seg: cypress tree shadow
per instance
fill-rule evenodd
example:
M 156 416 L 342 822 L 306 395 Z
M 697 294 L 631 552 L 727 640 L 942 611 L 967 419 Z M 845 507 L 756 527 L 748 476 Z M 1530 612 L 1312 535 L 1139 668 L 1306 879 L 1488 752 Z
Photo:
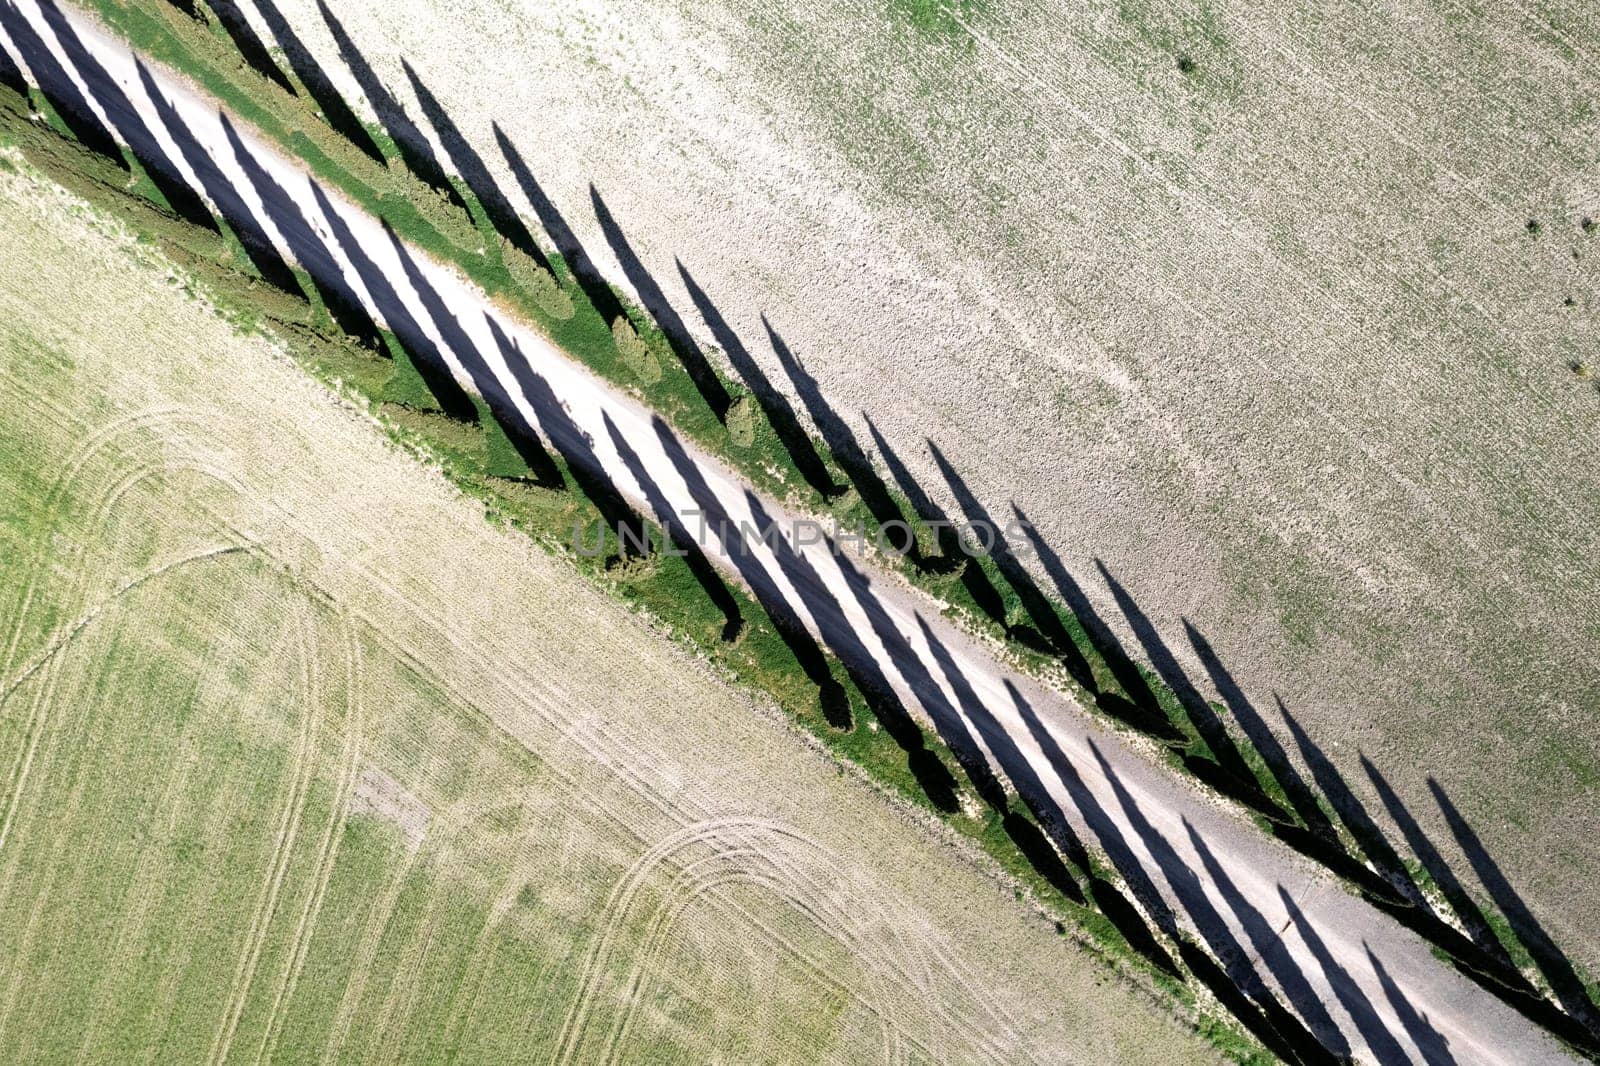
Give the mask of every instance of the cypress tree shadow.
M 221 126 L 247 182 L 261 200 L 264 211 L 286 243 L 292 256 L 300 264 L 331 314 L 349 316 L 344 309 L 360 307 L 359 298 L 345 280 L 342 269 L 328 246 L 315 231 L 293 199 L 269 175 L 246 146 L 226 116 L 220 116 Z
M 725 421 L 732 399 L 715 370 L 653 277 L 646 269 L 595 187 L 591 183 L 589 190 L 594 212 L 609 245 L 619 261 L 625 276 L 638 295 L 644 309 L 660 327 L 669 345 L 718 421 Z
M 9 0 L 0 3 L 0 25 L 20 53 L 20 58 L 33 74 L 45 99 L 57 113 L 74 138 L 91 151 L 104 157 L 124 172 L 130 169 L 119 144 L 97 115 L 77 85 L 27 19 Z
M 1097 704 L 1108 713 L 1123 720 L 1129 715 L 1153 728 L 1166 729 L 1173 740 L 1186 739 L 1172 728 L 1144 676 L 1124 650 L 1120 641 L 1103 620 L 1059 556 L 1044 539 L 1026 513 L 1013 503 L 1012 510 L 1042 566 L 1061 598 L 1082 627 L 1127 698 L 1108 692 L 1101 692 L 1092 681 L 1084 686 L 1091 692 L 1097 692 Z
M 1051 768 L 1066 789 L 1073 804 L 1111 862 L 1148 913 L 1156 928 L 1182 946 L 1177 919 L 1092 793 L 1020 691 L 1008 681 L 1004 684 L 1014 705 Z M 1089 895 L 1101 911 L 1140 955 L 1170 975 L 1181 977 L 1183 972 L 1163 947 L 1136 906 L 1114 885 L 1097 875 L 1092 878 Z M 1086 851 L 1066 829 L 1065 820 L 1058 813 L 1049 819 L 1040 818 L 1059 845 L 1065 841 L 1072 848 L 1062 853 L 1081 868 L 1092 872 L 1094 866 Z M 1199 974 L 1191 964 L 1190 971 Z
M 5 47 L 0 46 L 0 86 L 10 90 L 19 97 L 26 98 L 29 92 L 28 82 L 21 69 Z
M 1284 1006 L 1252 966 L 1249 956 L 1235 938 L 1221 914 L 1212 905 L 1194 872 L 1184 863 L 1166 839 L 1150 825 L 1112 767 L 1091 739 L 1088 744 L 1134 834 L 1141 840 L 1199 934 L 1221 965 L 1227 980 L 1249 1000 L 1276 1036 L 1274 1043 L 1289 1050 L 1291 1061 L 1312 1062 L 1321 1061 L 1338 1062 L 1340 1057 L 1329 1051 L 1293 1012 Z M 1181 939 L 1175 921 L 1169 935 Z M 1147 885 L 1151 884 L 1141 870 L 1140 879 Z M 1152 884 L 1149 890 L 1159 894 Z
M 1319 839 L 1343 852 L 1342 846 L 1338 845 L 1338 834 L 1317 801 L 1315 793 L 1296 770 L 1274 733 L 1248 699 L 1209 643 L 1194 625 L 1184 618 L 1183 623 L 1186 637 L 1223 701 L 1289 801 L 1301 824 Z
M 934 718 L 935 727 L 982 799 L 995 811 L 1005 811 L 1010 806 L 1005 791 L 991 768 L 990 759 L 975 740 L 967 724 L 969 720 L 994 753 L 996 761 L 1009 775 L 1015 771 L 1008 768 L 1001 754 L 1016 754 L 1008 743 L 996 749 L 993 742 L 985 736 L 985 724 L 989 719 L 982 705 L 948 650 L 919 614 L 916 619 L 921 635 L 928 646 L 940 671 L 954 694 L 957 708 L 965 713 L 965 717 L 955 709 Z
M 855 627 L 808 560 L 793 551 L 758 499 L 747 491 L 746 502 L 764 539 L 770 544 L 780 569 L 800 595 L 824 639 L 835 652 L 885 731 L 906 752 L 908 768 L 935 807 L 948 813 L 959 809 L 956 780 L 941 760 L 926 745 L 922 730 L 908 711 L 872 653 L 856 635 Z M 952 712 L 919 662 L 907 665 L 896 651 L 904 642 L 866 587 L 866 581 L 844 555 L 834 555 L 852 597 L 868 617 L 870 626 L 888 650 L 888 658 L 910 673 L 908 683 L 918 694 L 926 694 L 925 702 L 935 720 L 949 724 Z
M 1189 721 L 1214 758 L 1214 763 L 1189 753 L 1182 756 L 1187 769 L 1213 787 L 1276 822 L 1291 822 L 1291 817 L 1267 796 L 1232 738 L 1209 704 L 1193 686 L 1148 618 L 1103 562 L 1097 559 L 1096 565 L 1119 607 L 1160 678 L 1176 696 Z
M 233 0 L 205 0 L 248 67 L 292 97 L 298 97 L 298 91 L 272 58 L 268 49 L 256 33 L 248 19 Z M 173 3 L 192 18 L 198 18 L 199 12 L 192 3 Z
M 608 326 L 625 314 L 620 302 L 594 266 L 586 251 L 563 217 L 546 195 L 527 165 L 498 124 L 494 122 L 492 129 L 503 156 L 544 229 L 567 265 L 573 277 L 591 305 Z
M 164 127 L 201 185 L 204 193 L 237 236 L 246 255 L 266 283 L 296 298 L 305 299 L 305 294 L 293 272 L 230 181 L 214 163 L 208 151 L 195 139 L 142 62 L 135 60 L 138 76 Z
M 333 38 L 342 60 L 351 72 L 381 125 L 395 143 L 403 164 L 416 178 L 432 188 L 448 195 L 453 204 L 465 211 L 465 205 L 443 171 L 426 140 L 400 105 L 388 91 L 340 22 L 322 0 L 318 0 L 318 9 Z M 392 165 L 363 126 L 356 120 L 354 130 L 348 135 L 357 148 L 385 167 Z M 348 111 L 341 97 L 338 105 Z M 272 0 L 257 0 L 269 5 Z
M 1001 532 L 1000 524 L 995 522 L 937 446 L 929 439 L 927 444 L 930 454 L 968 523 L 975 528 L 989 530 L 994 540 L 990 555 L 1001 575 L 1016 594 L 1031 623 L 1010 624 L 1004 617 L 1000 620 L 1010 638 L 1046 655 L 1061 656 L 1069 649 L 1076 649 L 1060 618 L 1027 571 L 1015 557 Z M 968 563 L 968 569 L 976 569 L 976 563 Z
M 144 167 L 146 173 L 179 219 L 215 234 L 220 233 L 210 210 L 182 178 L 179 170 L 119 85 L 85 47 L 71 24 L 53 0 L 40 0 L 40 9 L 71 64 L 103 111 Z
M 253 0 L 257 9 L 288 60 L 291 69 L 321 110 L 330 127 L 375 162 L 384 163 L 384 157 L 380 149 L 334 85 L 326 75 L 272 0 Z
M 970 587 L 969 592 L 984 614 L 1004 625 L 1003 617 L 995 619 L 994 610 L 1003 613 L 1003 602 L 981 568 L 972 568 L 944 511 L 925 492 L 878 429 L 866 411 L 861 413 L 875 448 L 898 488 L 910 503 L 915 516 L 936 530 L 937 554 L 921 553 L 917 561 L 922 572 L 932 575 L 944 575 L 963 571 L 963 580 L 968 580 L 965 569 L 974 569 L 983 587 L 975 591 Z
M 1364 754 L 1359 754 L 1359 761 L 1391 819 L 1399 828 L 1410 849 L 1451 907 L 1472 941 L 1498 965 L 1504 977 L 1523 985 L 1531 993 L 1533 987 L 1525 984 L 1506 950 L 1492 931 L 1486 918 L 1446 861 L 1401 801 L 1386 779 Z
M 1279 897 L 1300 937 L 1313 955 L 1340 1003 L 1353 1021 L 1373 1056 L 1381 1063 L 1404 1062 L 1408 1057 L 1374 1009 L 1365 993 L 1333 956 L 1287 891 L 1280 885 L 1277 890 Z
M 736 372 L 749 388 L 805 482 L 824 500 L 831 499 L 845 490 L 835 483 L 824 462 L 785 396 L 774 387 L 719 311 L 681 262 L 674 261 L 692 301 Z
M 402 60 L 402 66 L 424 115 L 432 126 L 457 172 L 483 207 L 490 225 L 504 238 L 554 276 L 552 265 L 513 207 L 503 194 L 481 158 L 407 61 Z
M 959 809 L 955 779 L 936 754 L 926 747 L 922 731 L 877 666 L 875 657 L 857 639 L 839 607 L 820 580 L 805 581 L 808 592 L 803 592 L 815 616 L 818 609 L 835 624 L 822 626 L 824 633 L 835 633 L 834 648 L 844 662 L 858 671 L 873 670 L 872 681 L 864 687 L 882 726 L 908 754 L 908 764 L 926 793 L 938 809 L 951 812 Z M 843 553 L 834 556 L 846 586 L 884 648 L 889 661 L 897 665 L 908 686 L 917 695 L 939 732 L 947 739 L 965 731 L 957 713 L 946 701 L 940 689 L 870 589 L 870 582 Z M 790 575 L 802 569 L 811 576 L 809 564 L 788 551 L 786 543 L 777 546 L 781 567 Z M 755 508 L 761 505 L 751 496 L 747 497 Z
M 421 325 L 407 313 L 402 315 L 412 339 L 401 337 L 418 371 L 446 414 L 459 421 L 474 424 L 479 422 L 478 410 L 471 397 L 455 376 L 444 353 L 447 349 L 464 361 L 473 349 L 455 320 L 416 265 L 399 236 L 387 222 L 382 222 L 384 232 L 399 259 L 407 279 L 423 304 L 425 313 L 439 331 L 444 345 L 443 350 L 428 337 Z
M 835 462 L 847 477 L 878 526 L 885 529 L 891 523 L 901 523 L 893 527 L 894 535 L 886 538 L 897 554 L 906 555 L 916 566 L 921 556 L 915 538 L 905 526 L 905 516 L 892 498 L 849 428 L 827 403 L 818 385 L 763 314 L 762 322 L 773 351 Z
M 725 620 L 720 639 L 727 643 L 737 639 L 744 627 L 742 612 L 736 599 L 706 557 L 701 547 L 676 519 L 676 512 L 645 469 L 637 454 L 627 443 L 608 415 L 603 415 L 608 434 L 621 460 L 641 489 L 651 510 L 655 513 L 663 528 L 684 553 L 684 559 L 695 579 L 712 603 L 723 612 Z
M 1350 1055 L 1349 1044 L 1285 946 L 1280 933 L 1242 894 L 1189 821 L 1184 819 L 1183 824 L 1191 845 L 1195 849 L 1208 876 L 1218 888 L 1227 907 L 1240 922 L 1257 958 L 1262 961 L 1277 980 L 1279 988 L 1322 1046 L 1336 1056 L 1343 1058 Z
M 1417 1012 L 1367 945 L 1363 943 L 1369 963 L 1377 976 L 1386 999 L 1423 1057 L 1426 1066 L 1454 1066 L 1456 1059 L 1449 1053 L 1449 1041 L 1436 1030 L 1426 1016 Z
M 1382 883 L 1362 886 L 1379 897 L 1401 906 L 1427 908 L 1425 900 L 1400 858 L 1360 801 L 1349 788 L 1336 768 L 1289 712 L 1281 698 L 1276 698 L 1278 709 L 1322 794 L 1382 878 Z
M 817 687 L 820 708 L 826 721 L 836 729 L 849 729 L 852 723 L 849 700 L 842 685 L 833 677 L 827 657 L 766 571 L 752 556 L 743 542 L 743 534 L 731 520 L 666 422 L 658 418 L 653 422 L 656 434 L 675 469 L 684 480 L 697 509 L 708 526 L 718 531 L 725 548 L 725 553 L 772 621 L 775 629 L 811 683 Z
M 411 357 L 414 366 L 445 414 L 459 421 L 476 423 L 478 419 L 477 407 L 448 370 L 442 354 L 408 310 L 384 272 L 372 262 L 319 186 L 312 181 L 311 191 L 329 225 L 335 241 L 340 246 L 378 311 L 400 344 Z M 393 232 L 386 229 L 391 241 L 397 240 Z
M 1600 1050 L 1600 1012 L 1571 963 L 1538 921 L 1440 784 L 1430 776 L 1427 784 L 1457 843 L 1461 848 L 1490 897 L 1509 923 L 1514 934 L 1528 952 L 1568 1016 L 1587 1033 L 1587 1038 L 1578 1044 L 1593 1051 Z
M 862 415 L 878 452 L 890 474 L 910 502 L 916 517 L 937 530 L 937 556 L 919 552 L 914 562 L 922 572 L 931 574 L 958 573 L 961 585 L 980 613 L 1002 628 L 1007 628 L 1006 610 L 1003 597 L 993 584 L 986 571 L 966 553 L 945 513 L 923 490 L 864 411 Z

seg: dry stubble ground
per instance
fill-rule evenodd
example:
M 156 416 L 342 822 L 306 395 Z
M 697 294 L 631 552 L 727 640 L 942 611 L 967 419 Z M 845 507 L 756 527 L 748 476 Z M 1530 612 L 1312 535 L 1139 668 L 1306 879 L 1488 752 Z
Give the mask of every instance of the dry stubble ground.
M 1094 560 L 1124 585 L 1200 689 L 1211 690 L 1180 625 L 1192 619 L 1270 720 L 1279 695 L 1378 813 L 1356 755 L 1377 763 L 1460 872 L 1465 870 L 1425 785 L 1438 776 L 1547 924 L 1592 969 L 1600 969 L 1599 808 L 1600 608 L 1600 393 L 1569 366 L 1600 363 L 1595 285 L 1600 239 L 1600 175 L 1592 53 L 1600 28 L 1581 6 L 1408 1 L 1382 6 L 1094 3 L 1070 9 L 1026 0 L 775 4 L 590 0 L 566 5 L 346 3 L 336 13 L 392 93 L 420 117 L 400 63 L 407 60 L 520 203 L 489 124 L 499 122 L 609 276 L 624 281 L 590 206 L 592 181 L 669 298 L 698 327 L 674 260 L 682 260 L 774 381 L 785 382 L 759 319 L 764 311 L 864 442 L 864 410 L 936 499 L 951 498 L 922 441 L 930 436 L 995 515 L 1015 500 L 1041 528 L 1130 646 L 1138 647 Z M 314 3 L 280 4 L 305 41 L 357 100 Z
M 0 1045 L 8 1062 L 141 1057 L 419 1059 L 455 1052 L 470 1060 L 850 1060 L 921 1057 L 1191 1061 L 1208 1050 L 874 795 L 559 562 L 486 523 L 481 512 L 260 339 L 245 339 L 181 291 L 166 267 L 55 188 L 8 169 L 0 177 L 0 373 L 7 398 L 0 426 L 0 595 L 6 605 L 0 648 L 0 973 Z

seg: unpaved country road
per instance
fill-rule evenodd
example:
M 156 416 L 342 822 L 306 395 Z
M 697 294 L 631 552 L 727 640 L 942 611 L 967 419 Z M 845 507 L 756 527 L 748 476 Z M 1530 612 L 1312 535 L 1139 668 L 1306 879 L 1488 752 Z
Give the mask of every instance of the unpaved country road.
M 139 60 L 125 45 L 78 12 L 28 0 L 0 0 L 0 42 L 63 99 L 80 94 L 107 125 L 145 157 L 166 165 L 231 219 L 258 229 L 326 285 L 345 289 L 410 344 L 440 351 L 459 380 L 510 406 L 568 457 L 594 465 L 634 503 L 668 517 L 698 512 L 712 516 L 707 553 L 778 611 L 788 611 L 857 670 L 879 676 L 958 748 L 980 747 L 1019 789 L 1061 812 L 1070 830 L 1105 852 L 1160 929 L 1197 935 L 1247 991 L 1258 981 L 1273 989 L 1332 1050 L 1372 1061 L 1566 1062 L 1560 1047 L 1509 1007 L 1439 963 L 1421 941 L 1244 820 L 1184 785 L 1090 721 L 1074 702 L 1006 670 L 923 600 L 823 546 L 716 537 L 718 518 L 737 528 L 792 527 L 793 516 L 753 493 L 728 469 L 676 436 L 647 410 L 591 375 L 537 335 L 496 311 L 482 293 L 389 235 L 378 221 L 313 183 L 305 172 L 170 73 Z

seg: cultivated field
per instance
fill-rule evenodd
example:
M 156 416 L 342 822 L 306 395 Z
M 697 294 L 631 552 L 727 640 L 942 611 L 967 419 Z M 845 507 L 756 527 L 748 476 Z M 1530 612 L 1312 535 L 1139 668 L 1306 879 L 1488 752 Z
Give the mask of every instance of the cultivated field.
M 570 570 L 504 530 L 261 339 L 243 339 L 185 292 L 181 277 L 6 155 L 0 191 L 0 373 L 7 399 L 0 437 L 0 877 L 0 1057 L 8 1061 L 126 1060 L 735 1061 L 973 1059 L 1198 1061 L 1209 1050 L 885 802 L 795 738 L 774 713 L 732 690 Z
M 1600 201 L 1593 132 L 1595 18 L 1581 6 L 1434 2 L 1267 9 L 1239 3 L 1049 5 L 1028 0 L 787 4 L 596 0 L 558 5 L 352 3 L 332 5 L 344 32 L 415 120 L 415 83 L 424 84 L 510 194 L 523 187 L 503 147 L 509 142 L 607 275 L 639 287 L 619 259 L 632 254 L 690 325 L 709 337 L 680 271 L 693 277 L 769 380 L 792 387 L 761 319 L 763 313 L 868 451 L 874 426 L 930 496 L 955 512 L 949 479 L 923 443 L 930 437 L 989 513 L 1008 518 L 1013 500 L 1045 533 L 1100 614 L 1132 650 L 1211 695 L 1226 676 L 1201 664 L 1187 618 L 1272 725 L 1279 696 L 1381 823 L 1383 807 L 1358 759 L 1368 756 L 1436 840 L 1449 837 L 1426 782 L 1437 776 L 1553 933 L 1593 970 L 1600 967 L 1597 823 L 1600 617 L 1600 395 L 1593 386 Z M 315 2 L 275 4 L 354 101 L 363 96 Z

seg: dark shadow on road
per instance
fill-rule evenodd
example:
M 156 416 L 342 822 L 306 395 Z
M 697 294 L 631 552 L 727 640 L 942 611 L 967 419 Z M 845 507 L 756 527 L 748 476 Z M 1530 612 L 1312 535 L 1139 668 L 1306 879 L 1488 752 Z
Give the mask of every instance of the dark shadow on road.
M 125 172 L 130 169 L 115 138 L 96 114 L 78 86 L 37 33 L 27 18 L 8 0 L 0 3 L 0 25 L 21 53 L 20 58 L 32 72 L 44 97 L 78 141 L 93 152 L 104 157 Z
M 657 418 L 654 429 L 675 469 L 684 480 L 702 521 L 712 530 L 741 578 L 771 618 L 775 629 L 810 682 L 817 687 L 819 705 L 826 721 L 836 729 L 849 729 L 852 723 L 849 700 L 844 688 L 833 676 L 825 653 L 769 575 L 744 542 L 744 533 L 731 519 L 670 427 Z M 683 521 L 684 516 L 675 516 L 676 523 Z
M 53 0 L 40 0 L 40 9 L 71 64 L 129 147 L 175 215 L 184 221 L 216 234 L 220 232 L 209 208 L 184 180 L 180 171 L 118 84 L 83 45 L 67 18 Z M 114 162 L 127 169 L 119 148 Z
M 675 510 L 649 475 L 637 454 L 628 444 L 608 415 L 602 415 L 608 434 L 623 463 L 639 486 L 648 504 L 667 534 L 678 546 L 692 574 L 709 600 L 723 612 L 725 620 L 720 639 L 726 642 L 736 640 L 744 627 L 742 612 L 735 597 L 705 555 L 695 536 L 685 530 Z
M 207 150 L 197 142 L 159 88 L 146 66 L 141 62 L 136 64 L 139 77 L 169 135 L 202 186 L 203 191 L 237 236 L 247 256 L 264 281 L 283 292 L 304 300 L 305 295 L 292 271 L 233 185 L 216 166 Z

